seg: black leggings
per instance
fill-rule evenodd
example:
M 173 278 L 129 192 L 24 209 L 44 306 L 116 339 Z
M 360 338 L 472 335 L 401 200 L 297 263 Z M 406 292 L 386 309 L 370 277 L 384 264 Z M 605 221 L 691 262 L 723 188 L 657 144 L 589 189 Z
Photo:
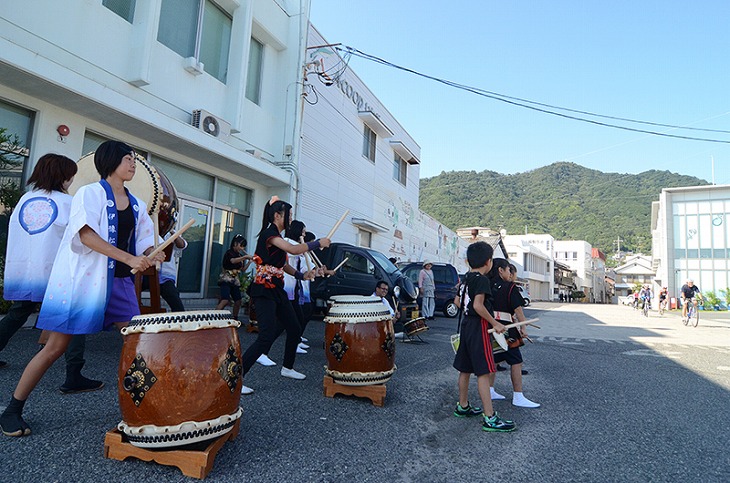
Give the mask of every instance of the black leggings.
M 264 297 L 253 297 L 253 301 L 256 312 L 259 329 L 258 336 L 254 342 L 245 352 L 242 357 L 243 373 L 246 374 L 261 354 L 268 354 L 271 347 L 282 331 L 286 330 L 286 337 L 283 367 L 293 369 L 298 343 L 300 342 L 301 330 L 298 319 L 291 304 L 284 294 L 284 302 L 278 302 L 272 299 Z

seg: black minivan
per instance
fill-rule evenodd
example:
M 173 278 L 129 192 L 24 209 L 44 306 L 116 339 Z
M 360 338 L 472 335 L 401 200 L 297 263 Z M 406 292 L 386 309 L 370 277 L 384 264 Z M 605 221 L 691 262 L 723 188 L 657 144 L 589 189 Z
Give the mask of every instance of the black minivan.
M 458 314 L 458 309 L 454 303 L 454 299 L 457 293 L 457 287 L 459 283 L 459 277 L 457 271 L 453 265 L 446 263 L 436 262 L 432 262 L 432 270 L 436 287 L 435 294 L 435 311 L 442 311 L 446 317 L 454 317 Z M 423 267 L 423 262 L 399 263 L 399 268 L 404 275 L 413 281 L 414 284 L 417 288 L 419 274 Z M 421 298 L 419 295 L 418 299 L 419 307 L 421 303 Z

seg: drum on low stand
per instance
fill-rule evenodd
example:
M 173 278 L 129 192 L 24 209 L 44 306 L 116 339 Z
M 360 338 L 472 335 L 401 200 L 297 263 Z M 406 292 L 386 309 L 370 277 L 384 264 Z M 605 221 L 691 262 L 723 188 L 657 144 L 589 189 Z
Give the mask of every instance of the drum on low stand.
M 338 385 L 353 386 L 362 386 L 382 384 L 388 381 L 395 371 L 395 340 L 393 326 L 389 310 L 377 296 L 335 296 L 331 299 L 333 303 L 325 320 L 325 348 L 327 360 L 326 375 L 332 378 Z
M 408 337 L 412 337 L 422 332 L 429 330 L 429 327 L 427 326 L 425 320 L 427 319 L 424 317 L 419 317 L 404 323 L 404 331 Z
M 216 438 L 230 432 L 242 414 L 239 402 L 242 381 L 241 352 L 237 331 L 240 322 L 232 319 L 228 311 L 193 311 L 137 316 L 122 331 L 124 343 L 120 360 L 118 391 L 122 419 L 117 428 L 125 434 L 130 444 L 143 448 L 169 448 Z

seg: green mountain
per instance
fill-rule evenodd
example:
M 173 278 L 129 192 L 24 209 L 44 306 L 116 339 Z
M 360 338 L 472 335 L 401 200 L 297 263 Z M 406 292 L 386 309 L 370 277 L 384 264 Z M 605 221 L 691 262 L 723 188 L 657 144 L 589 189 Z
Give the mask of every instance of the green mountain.
M 557 239 L 585 240 L 607 254 L 615 253 L 617 237 L 621 239 L 621 250 L 647 253 L 651 252 L 651 235 L 650 230 L 651 202 L 659 199 L 662 188 L 672 187 L 706 185 L 707 181 L 666 171 L 651 170 L 638 174 L 605 173 L 566 162 L 558 162 L 551 165 L 523 173 L 506 175 L 491 171 L 461 171 L 443 172 L 437 176 L 420 180 L 420 209 L 452 228 L 478 225 L 498 229 L 505 228 L 509 234 L 534 233 L 549 233 Z

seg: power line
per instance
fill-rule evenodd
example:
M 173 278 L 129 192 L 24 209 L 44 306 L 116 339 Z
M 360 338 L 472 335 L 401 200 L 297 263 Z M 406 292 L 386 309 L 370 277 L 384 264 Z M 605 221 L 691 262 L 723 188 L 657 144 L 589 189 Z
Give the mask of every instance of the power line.
M 603 115 L 545 104 L 509 96 L 462 84 L 425 74 L 390 62 L 378 57 L 360 51 L 348 46 L 343 47 L 336 47 L 337 50 L 346 52 L 352 55 L 400 70 L 459 89 L 488 98 L 509 104 L 547 114 L 573 120 L 611 128 L 671 138 L 726 144 L 730 144 L 730 140 L 725 140 L 678 135 L 623 126 L 556 112 L 548 109 L 556 109 L 603 118 L 676 129 L 682 129 L 730 134 L 730 131 L 696 128 L 657 123 Z

